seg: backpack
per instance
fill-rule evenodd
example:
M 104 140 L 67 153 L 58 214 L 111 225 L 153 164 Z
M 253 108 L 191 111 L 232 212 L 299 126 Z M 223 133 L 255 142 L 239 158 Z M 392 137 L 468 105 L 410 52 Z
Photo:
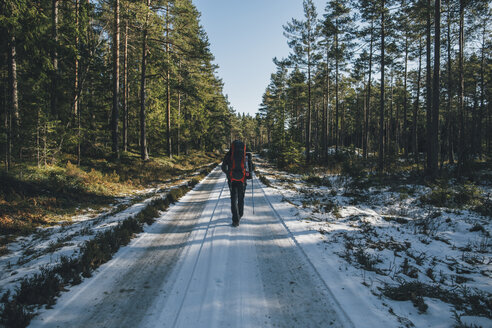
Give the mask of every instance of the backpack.
M 244 143 L 238 140 L 234 140 L 231 145 L 230 154 L 231 158 L 230 159 L 231 164 L 230 173 L 230 181 L 239 181 L 244 183 L 246 175 L 245 165 L 246 147 Z

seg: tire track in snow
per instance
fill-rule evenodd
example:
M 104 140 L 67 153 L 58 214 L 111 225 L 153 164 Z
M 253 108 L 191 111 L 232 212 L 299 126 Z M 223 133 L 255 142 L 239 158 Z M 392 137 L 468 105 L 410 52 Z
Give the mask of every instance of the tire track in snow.
M 276 218 L 282 225 L 283 227 L 288 233 L 293 242 L 301 253 L 319 280 L 321 281 L 329 295 L 329 300 L 330 304 L 335 311 L 340 315 L 344 326 L 349 327 L 354 327 L 354 325 L 345 311 L 340 305 L 334 296 L 329 287 L 327 282 L 323 278 L 301 245 L 300 245 L 295 236 L 288 227 L 282 217 L 275 208 L 268 197 L 262 185 L 255 175 L 252 176 L 257 181 L 256 185 L 260 187 L 264 198 L 268 205 L 270 207 Z
M 93 277 L 85 280 L 82 284 L 71 288 L 70 292 L 62 294 L 53 310 L 44 311 L 30 323 L 32 327 L 138 327 L 145 314 L 156 298 L 160 297 L 165 291 L 159 288 L 168 278 L 183 251 L 183 247 L 196 227 L 199 218 L 214 189 L 221 172 L 216 169 L 189 193 L 173 206 L 149 228 L 136 239 L 116 253 L 113 259 L 96 270 Z
M 96 272 L 94 276 L 61 297 L 54 310 L 47 311 L 33 321 L 33 326 L 108 327 L 350 327 L 333 298 L 328 287 L 306 254 L 275 209 L 255 177 L 256 190 L 254 194 L 246 193 L 245 214 L 238 229 L 231 227 L 229 192 L 225 185 L 226 179 L 217 168 L 193 191 L 186 195 L 140 237 L 116 254 L 115 258 Z M 255 214 L 251 213 L 252 196 L 255 200 Z
M 192 277 L 195 273 L 198 262 L 198 260 L 202 251 L 205 239 L 207 236 L 209 230 L 210 224 L 216 211 L 218 205 L 220 201 L 220 198 L 223 192 L 226 182 L 224 181 L 216 203 L 211 215 L 201 244 L 198 253 L 191 275 Z M 173 327 L 176 327 L 176 324 L 184 304 L 185 298 L 183 298 L 177 314 L 175 319 L 173 323 Z M 190 280 L 186 287 L 186 289 L 184 293 L 185 295 L 187 294 L 191 284 L 191 280 Z

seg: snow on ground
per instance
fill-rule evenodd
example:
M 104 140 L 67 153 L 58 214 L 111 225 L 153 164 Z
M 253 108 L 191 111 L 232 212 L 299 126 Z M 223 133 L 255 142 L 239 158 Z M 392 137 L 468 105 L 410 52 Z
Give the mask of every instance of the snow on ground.
M 54 307 L 41 309 L 31 323 L 31 327 L 185 327 L 354 327 L 332 296 L 324 281 L 275 212 L 261 188 L 249 189 L 245 201 L 245 210 L 239 227 L 231 227 L 230 195 L 224 174 L 217 167 L 210 175 L 176 203 L 141 234 L 126 246 L 121 248 L 111 260 L 97 269 L 92 277 L 73 287 L 61 295 Z M 369 317 L 365 327 L 378 327 L 380 322 Z M 253 199 L 256 207 L 252 211 Z
M 492 266 L 490 233 L 492 232 L 491 220 L 472 211 L 441 208 L 421 204 L 420 197 L 430 191 L 429 187 L 413 184 L 382 188 L 372 187 L 365 191 L 351 188 L 348 178 L 334 175 L 323 177 L 322 186 L 307 183 L 305 176 L 280 172 L 257 157 L 257 170 L 273 185 L 269 188 L 263 187 L 274 208 L 324 279 L 340 304 L 357 327 L 377 326 L 384 327 L 452 327 L 459 324 L 480 327 L 492 327 Z M 485 194 L 491 195 L 491 186 L 483 186 Z M 368 324 L 372 319 L 375 325 Z
M 169 190 L 183 184 L 186 184 L 188 180 L 183 177 L 173 179 L 149 188 L 137 191 L 132 194 L 119 198 L 115 204 L 111 204 L 101 211 L 97 212 L 90 208 L 85 209 L 82 214 L 75 216 L 69 221 L 50 227 L 38 228 L 36 232 L 28 236 L 19 237 L 13 242 L 8 244 L 9 253 L 0 257 L 0 296 L 8 290 L 12 292 L 20 285 L 22 280 L 40 272 L 42 268 L 51 267 L 59 263 L 62 257 L 77 257 L 84 242 L 93 238 L 99 233 L 114 227 L 119 223 L 143 210 L 149 202 L 156 198 L 165 196 Z M 199 175 L 199 172 L 193 172 L 191 176 Z
M 419 199 L 431 189 L 415 184 L 361 189 L 353 188 L 349 180 L 339 176 L 324 176 L 321 185 L 307 184 L 305 176 L 279 172 L 257 158 L 257 171 L 271 182 L 272 187 L 259 186 L 255 178 L 255 193 L 247 192 L 245 216 L 239 229 L 231 228 L 227 187 L 223 192 L 224 178 L 217 169 L 190 194 L 186 196 L 126 247 L 122 247 L 112 260 L 97 270 L 94 276 L 62 295 L 53 312 L 47 311 L 32 323 L 41 326 L 49 320 L 65 320 L 72 325 L 83 326 L 97 315 L 101 322 L 113 326 L 131 322 L 153 326 L 157 321 L 174 326 L 225 326 L 291 326 L 304 326 L 313 319 L 339 318 L 342 326 L 369 327 L 436 327 L 471 326 L 492 327 L 490 316 L 492 306 L 490 219 L 469 210 L 452 210 L 421 204 Z M 13 289 L 21 278 L 39 271 L 42 266 L 54 264 L 62 256 L 76 256 L 81 243 L 103 230 L 136 213 L 153 197 L 167 189 L 158 188 L 102 214 L 81 216 L 71 224 L 42 229 L 35 235 L 20 239 L 8 248 L 13 251 L 0 259 L 0 287 Z M 252 215 L 251 200 L 256 200 L 256 211 Z M 486 193 L 491 194 L 490 186 L 484 186 Z M 324 315 L 329 310 L 335 314 Z

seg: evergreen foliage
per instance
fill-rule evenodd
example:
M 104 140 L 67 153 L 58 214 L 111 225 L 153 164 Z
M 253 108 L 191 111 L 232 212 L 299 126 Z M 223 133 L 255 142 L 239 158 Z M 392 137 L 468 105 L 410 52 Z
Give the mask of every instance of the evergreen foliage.
M 77 164 L 89 158 L 102 158 L 127 152 L 142 153 L 144 159 L 162 154 L 176 155 L 196 150 L 216 150 L 229 143 L 233 133 L 230 126 L 235 114 L 223 93 L 223 83 L 217 76 L 207 36 L 200 24 L 198 12 L 191 0 L 101 1 L 76 0 L 68 1 L 49 0 L 35 1 L 2 1 L 0 13 L 0 106 L 1 110 L 0 147 L 6 170 L 19 163 L 35 161 L 38 165 L 56 163 L 64 152 L 78 157 Z
M 374 168 L 374 162 L 380 172 L 390 172 L 400 159 L 404 159 L 405 165 L 421 171 L 434 178 L 443 172 L 444 165 L 458 163 L 456 175 L 463 176 L 472 161 L 490 160 L 492 153 L 492 114 L 490 86 L 492 80 L 491 31 L 486 22 L 491 14 L 490 1 L 443 1 L 439 9 L 441 1 L 401 0 L 356 1 L 352 2 L 328 0 L 322 19 L 312 26 L 312 17 L 316 17 L 316 9 L 311 1 L 304 1 L 304 20 L 293 19 L 284 26 L 286 39 L 293 52 L 285 59 L 274 59 L 277 67 L 264 94 L 257 125 L 262 128 L 262 147 L 268 149 L 267 154 L 281 167 L 297 159 L 289 158 L 292 149 L 282 145 L 294 145 L 307 161 L 326 164 L 337 157 L 329 156 L 341 147 L 351 149 L 366 162 L 368 168 Z

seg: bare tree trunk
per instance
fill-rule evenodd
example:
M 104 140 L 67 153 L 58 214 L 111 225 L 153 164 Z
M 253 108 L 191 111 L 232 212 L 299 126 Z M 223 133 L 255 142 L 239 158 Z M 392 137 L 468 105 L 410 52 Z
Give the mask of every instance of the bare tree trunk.
M 437 175 L 438 167 L 439 141 L 439 120 L 440 92 L 440 12 L 441 0 L 435 0 L 435 13 L 434 22 L 435 28 L 434 61 L 433 85 L 432 92 L 433 97 L 432 106 L 432 113 L 431 136 L 429 143 L 431 148 L 430 155 L 430 167 L 429 167 L 431 176 L 435 177 Z
M 405 156 L 408 160 L 409 145 L 408 134 L 408 127 L 407 110 L 408 106 L 407 91 L 408 66 L 408 51 L 409 53 L 408 36 L 406 32 L 405 39 L 405 45 L 404 68 L 404 83 L 403 90 L 404 94 L 403 101 L 403 130 L 402 135 L 404 151 Z
M 180 130 L 181 110 L 181 92 L 179 88 L 178 90 L 178 105 L 177 103 L 178 110 L 177 129 L 177 135 L 176 142 L 177 154 L 179 157 L 180 153 Z M 181 83 L 180 78 L 178 73 L 178 84 Z M 178 67 L 179 65 L 179 69 L 181 69 L 181 62 L 179 62 Z
M 451 106 L 453 94 L 452 93 L 452 69 L 451 62 L 452 64 L 451 51 L 451 34 L 450 30 L 451 22 L 451 16 L 450 1 L 452 0 L 447 0 L 447 11 L 448 9 L 447 18 L 447 58 L 448 74 L 447 79 L 448 89 L 447 110 L 446 121 L 447 131 L 447 135 L 448 159 L 450 164 L 454 164 L 453 134 L 452 130 L 454 126 L 454 113 L 452 113 Z
M 381 7 L 381 51 L 381 79 L 380 86 L 381 84 L 380 98 L 380 102 L 379 135 L 379 143 L 378 166 L 378 170 L 381 174 L 384 169 L 384 111 L 385 99 L 384 101 L 385 93 L 385 82 L 384 84 L 385 70 L 385 1 L 383 0 Z
M 482 120 L 484 119 L 485 111 L 485 80 L 484 75 L 485 57 L 486 37 L 487 33 L 486 26 L 484 23 L 484 27 L 482 33 L 481 61 L 480 64 L 480 91 L 481 89 L 480 98 L 480 112 L 478 122 L 477 132 L 478 136 L 478 153 L 481 160 L 483 154 L 482 139 Z
M 465 0 L 460 0 L 459 27 L 459 43 L 458 66 L 459 76 L 458 91 L 459 111 L 460 119 L 459 140 L 458 161 L 459 173 L 461 174 L 466 160 L 465 139 L 465 124 L 464 101 L 464 70 L 463 66 L 464 48 L 464 20 Z
M 311 58 L 310 47 L 308 50 L 308 111 L 307 115 L 306 132 L 306 162 L 309 163 L 311 162 L 310 149 L 311 151 L 310 145 L 311 147 Z
M 338 118 L 339 114 L 339 61 L 338 55 L 339 57 L 338 50 L 339 52 L 338 45 L 338 19 L 336 19 L 335 26 L 337 33 L 335 33 L 335 104 L 336 102 L 335 111 L 335 152 L 338 153 L 339 139 L 339 128 L 338 124 L 339 120 Z
M 371 88 L 372 79 L 371 81 L 372 68 L 373 46 L 373 26 L 374 22 L 371 20 L 371 30 L 369 58 L 368 79 L 367 85 L 367 89 L 366 98 L 367 96 L 366 105 L 366 109 L 364 127 L 364 132 L 363 155 L 364 159 L 367 159 L 369 150 L 369 130 L 370 110 Z
M 41 124 L 40 119 L 40 108 L 38 105 L 37 112 L 36 133 L 36 151 L 37 167 L 40 167 L 40 125 Z
M 327 52 L 327 60 L 326 67 L 327 71 L 326 82 L 326 105 L 325 112 L 326 110 L 324 121 L 324 126 L 325 130 L 324 137 L 324 153 L 325 163 L 327 163 L 328 159 L 328 143 L 329 116 L 330 90 L 329 65 L 329 61 L 328 63 L 329 57 Z M 328 49 L 327 47 L 327 51 L 328 53 Z
M 419 162 L 418 136 L 417 134 L 418 120 L 418 112 L 420 104 L 420 88 L 421 82 L 422 60 L 422 39 L 423 38 L 419 37 L 419 59 L 417 79 L 417 83 L 416 98 L 413 116 L 412 136 L 413 144 L 413 150 L 416 164 L 418 168 Z
M 122 100 L 123 114 L 123 137 L 123 149 L 126 153 L 128 149 L 128 97 L 129 93 L 128 82 L 128 34 L 129 30 L 128 25 L 128 17 L 125 20 L 125 28 L 124 51 L 123 74 L 123 96 Z
M 8 126 L 7 135 L 8 133 L 8 167 L 9 169 L 12 161 L 12 149 L 14 145 L 20 149 L 20 144 L 19 146 L 20 139 L 19 135 L 20 131 L 20 119 L 18 99 L 17 63 L 15 30 L 12 27 L 11 32 L 9 50 L 9 78 L 10 100 Z
M 119 57 L 120 35 L 119 13 L 120 5 L 119 0 L 114 0 L 114 26 L 113 49 L 113 97 L 112 118 L 111 123 L 112 129 L 112 151 L 114 158 L 119 158 L 118 132 L 119 112 Z
M 170 27 L 169 18 L 169 3 L 167 3 L 166 8 L 166 43 L 167 65 L 166 83 L 167 99 L 167 149 L 168 155 L 171 159 L 172 155 L 171 132 L 171 101 L 170 96 L 171 98 L 170 89 L 170 55 L 169 32 L 169 25 Z
M 142 160 L 148 160 L 149 158 L 147 148 L 146 131 L 145 102 L 146 94 L 145 90 L 146 84 L 146 71 L 147 49 L 147 26 L 149 18 L 149 12 L 147 15 L 144 30 L 143 28 L 142 49 L 142 57 L 141 76 L 141 80 L 140 99 L 141 97 L 140 105 L 140 148 L 141 156 Z M 150 10 L 150 0 L 146 0 L 147 10 Z
M 74 87 L 73 118 L 77 123 L 77 165 L 80 166 L 81 158 L 81 147 L 80 124 L 79 101 L 79 62 L 78 58 L 79 40 L 79 0 L 75 0 L 75 21 L 76 31 L 75 42 L 75 46 L 77 50 L 75 58 L 74 67 Z
M 426 168 L 429 174 L 430 173 L 431 167 L 431 155 L 432 147 L 431 143 L 432 137 L 432 93 L 431 58 L 431 0 L 427 0 L 426 13 L 427 24 L 426 29 L 426 130 L 426 134 L 427 138 L 426 147 L 427 163 Z
M 4 84 L 3 92 L 4 92 L 3 102 L 4 114 L 4 125 L 6 133 L 5 134 L 5 171 L 8 172 L 10 168 L 11 156 L 11 151 L 10 153 L 11 145 L 11 119 L 10 121 L 11 107 L 9 103 L 8 105 L 9 100 L 8 91 L 9 87 L 8 84 Z M 6 52 L 5 60 L 8 61 L 9 54 Z M 5 79 L 9 79 L 6 76 Z
M 58 68 L 58 55 L 57 51 L 58 43 L 58 0 L 52 0 L 52 38 L 56 45 L 52 49 L 52 68 L 53 70 L 51 80 L 51 114 L 54 118 L 58 118 L 57 107 L 57 99 L 58 101 L 57 92 Z
M 393 77 L 394 73 L 393 66 L 391 66 L 390 75 L 390 95 L 389 103 L 390 101 L 389 107 L 388 128 L 386 134 L 385 153 L 388 154 L 392 154 L 391 143 L 391 138 L 394 134 L 395 131 L 394 126 L 393 108 L 394 102 L 394 90 Z

